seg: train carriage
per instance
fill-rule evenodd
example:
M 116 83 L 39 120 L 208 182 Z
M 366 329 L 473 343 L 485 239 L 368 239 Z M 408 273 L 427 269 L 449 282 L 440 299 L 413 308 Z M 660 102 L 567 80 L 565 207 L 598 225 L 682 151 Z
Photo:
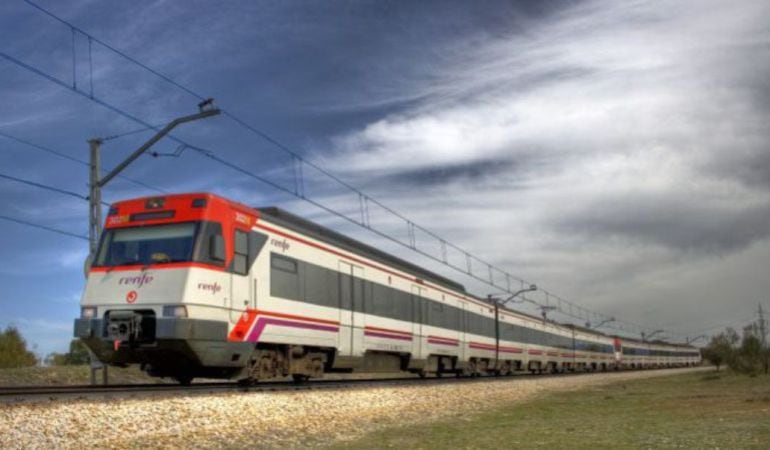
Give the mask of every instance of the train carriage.
M 651 350 L 649 345 L 624 341 L 618 354 L 618 340 L 589 330 L 553 323 L 504 308 L 468 294 L 460 284 L 277 208 L 250 208 L 211 194 L 181 194 L 122 201 L 111 206 L 98 250 L 89 268 L 88 280 L 81 302 L 81 317 L 75 321 L 75 334 L 104 362 L 116 365 L 139 364 L 151 375 L 173 377 L 186 384 L 195 376 L 257 380 L 291 375 L 298 379 L 319 376 L 328 371 L 411 371 L 422 375 L 511 373 L 517 370 L 544 371 L 600 369 L 650 365 L 644 358 L 654 351 L 657 365 L 673 364 L 679 354 L 666 344 Z

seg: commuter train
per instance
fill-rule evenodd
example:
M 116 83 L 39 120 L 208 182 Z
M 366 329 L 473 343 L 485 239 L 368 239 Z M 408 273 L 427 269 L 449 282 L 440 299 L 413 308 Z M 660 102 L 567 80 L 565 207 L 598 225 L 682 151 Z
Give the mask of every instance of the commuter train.
M 97 252 L 89 263 L 87 284 L 81 300 L 81 317 L 75 320 L 75 334 L 106 364 L 121 366 L 138 363 L 151 376 L 171 377 L 186 385 L 195 377 L 238 379 L 245 382 L 291 376 L 299 380 L 334 372 L 371 371 L 409 371 L 423 376 L 505 374 L 521 371 L 606 370 L 610 369 L 689 366 L 700 363 L 700 352 L 691 346 L 644 342 L 609 336 L 587 329 L 548 321 L 505 308 L 467 293 L 462 285 L 403 260 L 277 208 L 251 208 L 206 192 L 126 200 L 111 205 Z

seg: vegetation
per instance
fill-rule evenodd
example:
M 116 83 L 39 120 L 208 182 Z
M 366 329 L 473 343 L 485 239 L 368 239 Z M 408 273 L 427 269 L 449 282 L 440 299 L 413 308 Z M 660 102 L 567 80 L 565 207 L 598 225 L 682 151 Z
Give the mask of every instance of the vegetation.
M 31 351 L 27 349 L 27 344 L 16 327 L 12 326 L 8 326 L 0 335 L 0 368 L 12 368 L 33 366 L 37 364 L 38 360 L 35 354 Z
M 729 370 L 718 373 L 693 373 L 617 383 L 575 392 L 550 394 L 525 403 L 493 406 L 478 413 L 432 424 L 417 424 L 377 431 L 353 442 L 339 444 L 341 448 L 359 449 L 384 448 L 411 448 L 434 449 L 457 448 L 606 448 L 611 449 L 634 448 L 765 448 L 770 439 L 770 376 L 744 377 Z
M 0 387 L 7 386 L 18 386 L 43 385 L 47 386 L 62 385 L 82 385 L 90 383 L 90 365 L 62 365 L 60 366 L 41 366 L 5 369 L 0 369 Z M 109 367 L 109 384 L 130 384 L 177 383 L 173 380 L 149 377 L 136 366 L 124 368 Z M 97 383 L 102 383 L 102 373 L 97 372 Z
M 707 347 L 703 348 L 703 356 L 714 364 L 718 371 L 723 364 L 727 364 L 735 372 L 753 375 L 763 372 L 767 375 L 770 358 L 770 350 L 765 346 L 761 328 L 755 322 L 744 329 L 743 336 L 739 337 L 737 332 L 731 328 L 713 337 Z
M 65 353 L 51 353 L 46 358 L 46 364 L 58 366 L 65 365 L 78 365 L 89 364 L 90 360 L 88 351 L 84 344 L 79 339 L 75 339 L 70 342 L 69 352 Z

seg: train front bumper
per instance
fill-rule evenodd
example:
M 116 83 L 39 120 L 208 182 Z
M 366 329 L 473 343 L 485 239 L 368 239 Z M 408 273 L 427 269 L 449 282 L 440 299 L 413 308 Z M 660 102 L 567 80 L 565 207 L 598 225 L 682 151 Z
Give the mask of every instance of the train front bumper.
M 132 364 L 142 364 L 151 375 L 170 376 L 182 372 L 193 373 L 197 376 L 218 377 L 230 377 L 240 371 L 251 352 L 254 344 L 246 342 L 231 342 L 227 340 L 228 326 L 227 322 L 184 318 L 154 318 L 151 333 L 139 336 L 131 335 L 132 330 L 118 327 L 124 324 L 130 329 L 130 319 L 123 322 L 107 321 L 102 318 L 77 318 L 74 324 L 74 336 L 81 339 L 85 344 L 97 357 L 103 363 L 122 366 Z

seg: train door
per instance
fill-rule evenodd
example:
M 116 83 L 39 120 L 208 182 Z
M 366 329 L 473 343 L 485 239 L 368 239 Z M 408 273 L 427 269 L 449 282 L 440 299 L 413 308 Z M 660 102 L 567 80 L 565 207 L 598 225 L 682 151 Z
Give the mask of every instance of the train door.
M 413 355 L 415 359 L 424 358 L 422 345 L 423 341 L 423 309 L 422 304 L 424 303 L 423 296 L 425 289 L 419 286 L 413 285 L 411 289 L 412 309 L 412 313 Z
M 461 302 L 460 315 L 461 313 L 460 322 L 460 330 L 458 335 L 459 343 L 459 361 L 467 361 L 466 355 L 467 341 L 466 333 L 468 328 L 468 321 L 467 302 Z
M 248 266 L 249 244 L 248 233 L 240 230 L 234 230 L 234 253 L 232 265 L 232 270 L 230 278 L 230 318 L 231 322 L 236 323 L 240 318 L 244 309 L 252 307 L 253 303 L 252 283 L 250 281 Z
M 614 352 L 615 361 L 616 365 L 621 363 L 622 353 L 622 346 L 621 341 L 619 338 L 615 337 L 613 342 Z
M 364 320 L 364 268 L 344 261 L 339 261 L 339 300 L 340 322 L 341 327 L 346 328 L 350 332 L 341 334 L 341 339 L 340 346 L 342 351 L 351 355 L 356 355 L 362 352 Z
M 576 336 L 575 329 L 571 327 L 571 335 L 570 339 L 571 353 L 572 357 L 571 358 L 571 367 L 576 368 L 577 368 L 577 356 L 578 347 L 576 344 Z M 580 350 L 584 350 L 586 349 L 582 349 Z

